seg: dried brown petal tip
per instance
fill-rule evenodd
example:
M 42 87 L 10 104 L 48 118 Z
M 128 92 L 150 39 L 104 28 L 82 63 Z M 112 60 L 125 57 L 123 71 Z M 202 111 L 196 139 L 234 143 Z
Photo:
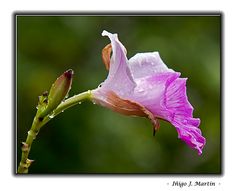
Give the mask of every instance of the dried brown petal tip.
M 65 72 L 64 73 L 65 77 L 69 79 L 72 79 L 72 77 L 74 73 L 75 72 L 71 69 L 70 69 Z
M 110 66 L 110 56 L 112 51 L 112 47 L 111 44 L 109 44 L 105 46 L 102 51 L 102 60 L 105 65 L 106 69 L 109 70 Z
M 154 127 L 153 130 L 153 136 L 155 136 L 157 131 Z

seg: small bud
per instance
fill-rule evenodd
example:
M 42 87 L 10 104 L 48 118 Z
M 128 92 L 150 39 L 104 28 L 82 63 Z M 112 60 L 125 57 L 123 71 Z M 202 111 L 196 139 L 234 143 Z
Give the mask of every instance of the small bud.
M 53 111 L 64 99 L 68 93 L 71 88 L 72 80 L 74 71 L 70 69 L 65 72 L 59 77 L 57 79 L 52 86 L 50 90 L 48 95 L 47 100 L 44 101 L 45 104 L 47 104 L 40 114 L 39 117 L 44 117 Z M 47 95 L 46 93 L 45 95 Z

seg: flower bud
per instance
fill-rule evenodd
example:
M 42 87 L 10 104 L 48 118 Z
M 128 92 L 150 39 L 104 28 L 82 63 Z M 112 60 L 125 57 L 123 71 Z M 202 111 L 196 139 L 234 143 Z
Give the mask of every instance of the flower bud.
M 70 69 L 65 72 L 59 77 L 57 79 L 52 86 L 50 90 L 46 101 L 44 102 L 47 102 L 46 107 L 44 107 L 40 113 L 39 117 L 44 117 L 53 111 L 62 101 L 66 97 L 68 93 L 71 88 L 72 80 L 74 71 Z

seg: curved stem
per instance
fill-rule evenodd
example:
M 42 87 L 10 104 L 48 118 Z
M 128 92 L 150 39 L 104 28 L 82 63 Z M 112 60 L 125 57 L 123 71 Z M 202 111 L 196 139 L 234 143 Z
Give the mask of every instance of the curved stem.
M 31 146 L 34 140 L 39 132 L 41 127 L 44 125 L 54 117 L 61 113 L 63 111 L 79 103 L 80 102 L 87 100 L 91 100 L 91 92 L 89 89 L 88 91 L 81 93 L 70 98 L 61 103 L 52 113 L 48 115 L 43 118 L 39 117 L 40 113 L 38 111 L 34 119 L 31 128 L 28 132 L 28 134 L 27 138 L 25 142 L 22 142 L 22 153 L 21 160 L 19 164 L 18 171 L 16 172 L 21 173 L 28 173 L 28 169 L 31 164 L 34 161 L 29 159 L 28 158 L 30 152 Z
M 63 111 L 73 106 L 78 104 L 83 101 L 87 100 L 91 100 L 91 90 L 88 90 L 88 91 L 81 93 L 70 98 L 61 103 L 52 113 L 43 119 L 42 124 L 43 125 L 44 125 L 53 118 L 59 114 Z

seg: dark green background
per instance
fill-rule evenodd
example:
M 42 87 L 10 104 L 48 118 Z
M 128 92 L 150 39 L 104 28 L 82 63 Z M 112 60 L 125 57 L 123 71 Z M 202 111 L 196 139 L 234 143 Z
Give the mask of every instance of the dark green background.
M 104 46 L 109 43 L 109 39 L 100 35 L 103 30 L 118 34 L 120 40 L 128 50 L 128 59 L 139 52 L 159 51 L 162 58 L 168 67 L 180 72 L 182 77 L 188 77 L 187 86 L 188 98 L 195 109 L 194 116 L 202 119 L 200 127 L 207 141 L 202 156 L 197 156 L 197 151 L 190 148 L 183 142 L 177 138 L 177 133 L 174 127 L 166 122 L 160 121 L 161 126 L 155 137 L 152 136 L 152 126 L 149 120 L 144 118 L 124 116 L 88 102 L 83 103 L 67 110 L 52 120 L 42 128 L 32 147 L 30 158 L 35 160 L 28 173 L 205 173 L 221 173 L 220 108 L 220 64 L 221 16 L 215 16 L 56 16 L 16 16 L 16 43 L 17 101 L 17 164 L 20 159 L 20 143 L 26 139 L 27 132 L 35 115 L 38 96 L 44 91 L 49 89 L 57 77 L 66 70 L 72 68 L 75 72 L 70 96 L 87 90 L 96 88 L 107 76 L 107 72 L 101 60 L 101 51 Z

